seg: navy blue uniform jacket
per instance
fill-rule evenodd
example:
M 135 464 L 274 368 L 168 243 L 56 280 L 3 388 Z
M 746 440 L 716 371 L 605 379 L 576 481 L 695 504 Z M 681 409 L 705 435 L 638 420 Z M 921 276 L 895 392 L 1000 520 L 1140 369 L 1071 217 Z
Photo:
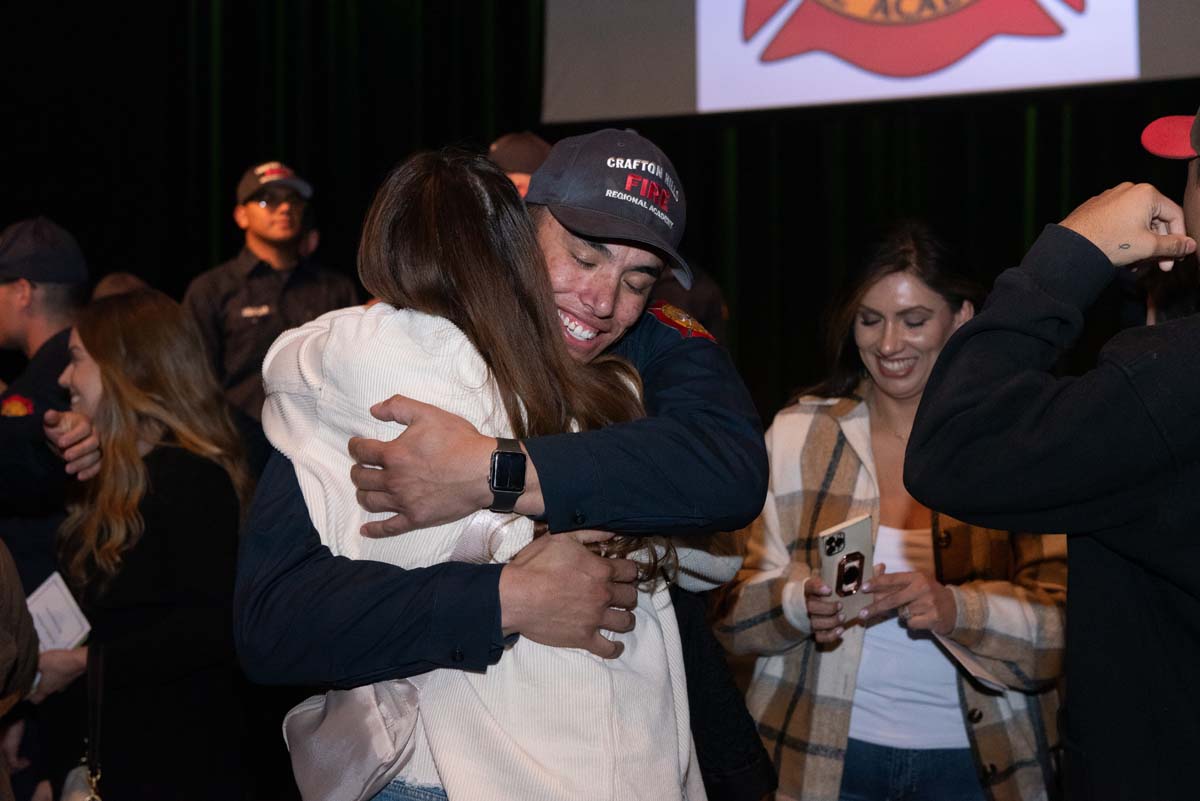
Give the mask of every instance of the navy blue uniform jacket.
M 498 589 L 501 566 L 448 563 L 408 571 L 382 563 L 337 558 L 319 542 L 289 461 L 274 453 L 261 480 L 243 532 L 235 600 L 235 634 L 240 658 L 249 676 L 259 682 L 348 687 L 445 668 L 481 670 L 498 661 L 503 650 Z M 532 438 L 524 442 L 537 468 L 546 504 L 545 519 L 554 531 L 591 528 L 630 533 L 730 530 L 745 526 L 761 512 L 767 481 L 767 461 L 759 417 L 726 351 L 709 339 L 664 323 L 648 311 L 611 352 L 630 360 L 642 376 L 648 417 L 597 431 Z

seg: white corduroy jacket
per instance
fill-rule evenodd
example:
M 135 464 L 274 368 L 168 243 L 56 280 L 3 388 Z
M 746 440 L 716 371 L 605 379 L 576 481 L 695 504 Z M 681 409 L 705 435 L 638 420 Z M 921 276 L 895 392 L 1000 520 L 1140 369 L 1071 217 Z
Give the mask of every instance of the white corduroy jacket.
M 692 747 L 679 635 L 666 588 L 639 595 L 634 632 L 616 636 L 626 644 L 621 658 L 606 661 L 581 650 L 552 648 L 521 638 L 485 673 L 439 669 L 416 680 L 420 693 L 415 755 L 400 775 L 412 784 L 443 785 L 451 799 L 704 799 L 704 793 Z M 269 441 L 292 461 L 315 528 L 332 553 L 415 568 L 439 563 L 468 552 L 493 562 L 505 562 L 532 539 L 532 522 L 519 516 L 480 512 L 459 521 L 386 538 L 369 539 L 358 534 L 362 523 L 387 516 L 365 512 L 356 502 L 346 441 L 354 435 L 390 441 L 405 427 L 373 419 L 368 410 L 371 405 L 398 393 L 458 414 L 489 436 L 512 436 L 505 412 L 484 361 L 461 331 L 444 319 L 379 303 L 371 307 L 338 310 L 283 334 L 269 351 L 262 367 L 267 398 L 262 420 Z

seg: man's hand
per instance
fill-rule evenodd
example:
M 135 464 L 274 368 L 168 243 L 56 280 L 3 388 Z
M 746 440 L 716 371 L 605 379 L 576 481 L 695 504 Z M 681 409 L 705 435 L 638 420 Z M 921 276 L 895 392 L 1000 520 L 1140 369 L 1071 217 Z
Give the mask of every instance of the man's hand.
M 99 440 L 88 417 L 78 412 L 49 410 L 45 414 L 43 420 L 45 435 L 53 450 L 61 456 L 66 463 L 65 469 L 68 474 L 76 475 L 79 480 L 86 481 L 96 476 L 100 469 L 101 453 Z
M 534 539 L 502 569 L 499 587 L 503 630 L 506 635 L 516 633 L 547 646 L 581 648 L 603 658 L 616 658 L 623 650 L 623 644 L 605 638 L 599 631 L 628 632 L 634 628 L 633 610 L 637 601 L 637 566 L 630 560 L 601 558 L 570 536 L 548 535 Z
M 367 536 L 387 536 L 456 520 L 488 506 L 492 500 L 488 485 L 490 458 L 496 446 L 495 439 L 482 435 L 469 421 L 433 406 L 397 395 L 370 408 L 373 416 L 380 420 L 397 422 L 407 426 L 405 431 L 389 442 L 355 437 L 349 441 L 349 453 L 357 463 L 351 470 L 351 480 L 356 487 L 358 503 L 369 512 L 395 512 L 395 517 L 363 525 L 362 533 Z
M 1174 260 L 1195 252 L 1197 243 L 1186 235 L 1183 211 L 1149 184 L 1123 183 L 1085 202 L 1062 221 L 1061 225 L 1074 231 L 1092 242 L 1118 267 L 1131 265 L 1149 259 L 1158 259 L 1163 270 L 1170 270 Z

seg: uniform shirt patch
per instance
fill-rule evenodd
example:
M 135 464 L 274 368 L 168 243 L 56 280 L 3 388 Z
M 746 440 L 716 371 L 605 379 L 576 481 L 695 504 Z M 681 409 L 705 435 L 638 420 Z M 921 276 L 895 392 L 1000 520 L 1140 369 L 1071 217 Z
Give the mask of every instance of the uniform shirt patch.
M 715 338 L 708 332 L 698 320 L 681 309 L 663 301 L 659 301 L 650 305 L 647 311 L 661 323 L 676 330 L 682 338 L 702 337 L 714 342 Z
M 35 409 L 33 401 L 26 397 L 17 394 L 13 394 L 4 398 L 0 403 L 0 416 L 7 417 L 20 417 L 34 414 Z

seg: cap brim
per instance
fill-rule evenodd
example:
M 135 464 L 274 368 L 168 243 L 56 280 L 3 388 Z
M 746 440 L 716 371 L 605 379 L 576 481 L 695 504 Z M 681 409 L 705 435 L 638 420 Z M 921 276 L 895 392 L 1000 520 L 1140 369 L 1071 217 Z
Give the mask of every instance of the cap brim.
M 270 186 L 282 186 L 290 188 L 294 190 L 305 200 L 310 200 L 313 195 L 313 188 L 308 182 L 298 177 L 293 176 L 274 179 L 266 182 L 254 188 L 254 190 L 240 199 L 238 203 L 245 203 L 255 194 Z
M 689 290 L 692 285 L 692 271 L 678 252 L 660 237 L 656 236 L 651 229 L 622 217 L 595 210 L 557 204 L 545 205 L 560 224 L 575 234 L 600 241 L 614 241 L 629 242 L 645 246 L 661 255 L 682 287 Z
M 1191 159 L 1198 155 L 1192 141 L 1192 129 L 1195 116 L 1166 116 L 1153 121 L 1142 132 L 1141 143 L 1148 152 L 1159 157 L 1171 159 Z

